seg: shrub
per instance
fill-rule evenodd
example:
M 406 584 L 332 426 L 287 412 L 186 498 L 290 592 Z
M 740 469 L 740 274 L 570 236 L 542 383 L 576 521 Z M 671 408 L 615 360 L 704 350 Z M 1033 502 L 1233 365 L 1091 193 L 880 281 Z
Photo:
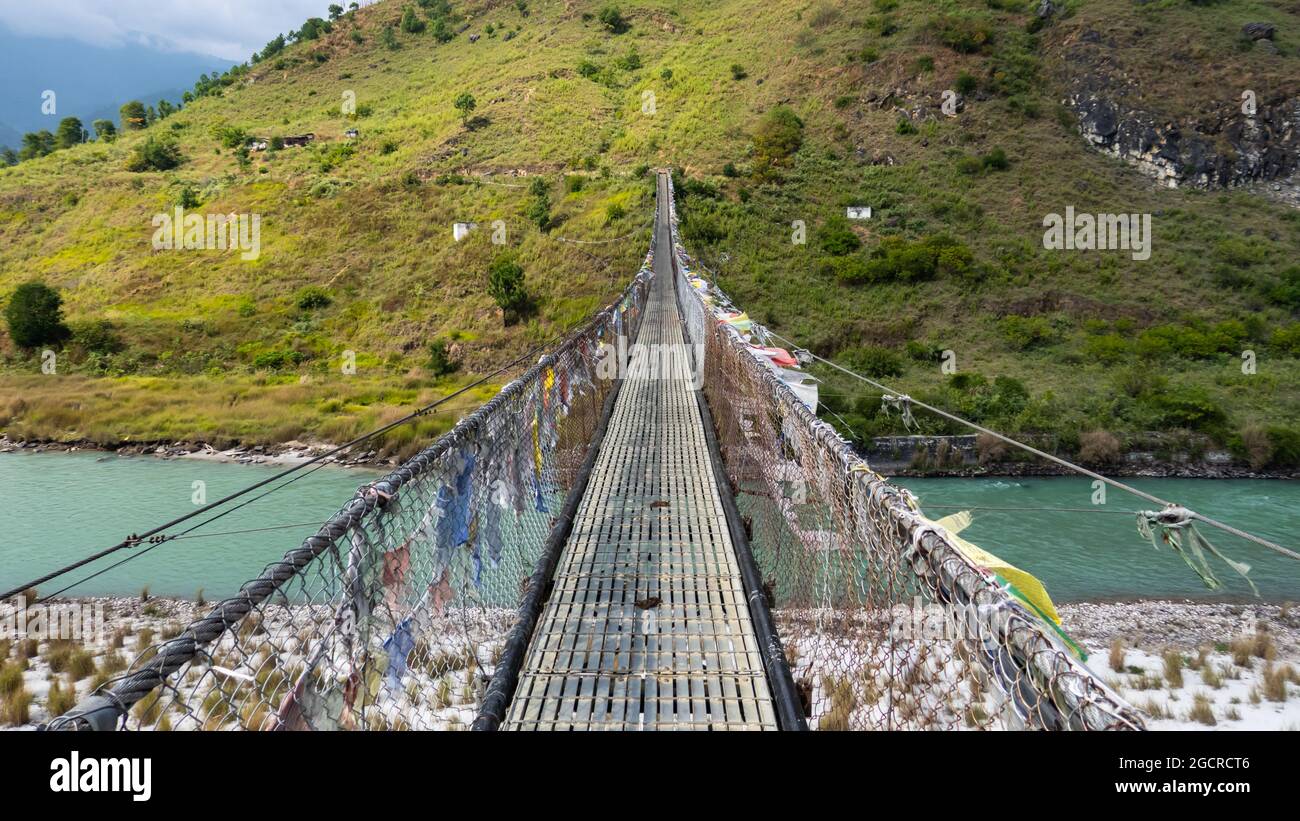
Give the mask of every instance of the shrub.
M 404 10 L 399 24 L 401 29 L 405 32 L 411 34 L 418 34 L 426 30 L 426 24 L 424 20 L 419 19 L 415 13 L 414 8 L 407 6 Z
M 1267 428 L 1267 433 L 1271 446 L 1269 465 L 1276 467 L 1294 467 L 1300 464 L 1300 430 L 1281 426 L 1271 426 Z
M 549 197 L 544 193 L 534 197 L 527 210 L 526 214 L 529 220 L 536 224 L 541 231 L 548 231 L 551 222 Z
M 326 289 L 319 286 L 311 285 L 300 288 L 295 297 L 295 301 L 298 308 L 304 310 L 312 310 L 327 307 L 332 304 L 332 298 Z
M 867 376 L 875 378 L 903 376 L 904 371 L 904 363 L 901 357 L 892 349 L 876 346 L 868 346 L 844 351 L 839 357 L 850 369 Z
M 822 250 L 834 256 L 843 256 L 851 253 L 861 247 L 861 241 L 845 217 L 837 215 L 826 222 L 819 231 L 819 243 Z
M 599 73 L 600 69 L 598 65 L 588 60 L 584 59 L 577 65 L 577 71 L 579 75 L 588 78 L 593 78 Z
M 498 306 L 507 312 L 517 312 L 526 305 L 528 297 L 525 288 L 525 275 L 523 269 L 515 262 L 508 258 L 498 258 L 489 268 L 488 291 Z
M 896 126 L 896 133 L 904 136 L 917 134 L 918 130 L 909 117 L 905 115 L 899 117 Z
M 1300 356 L 1300 323 L 1294 323 L 1285 328 L 1281 328 L 1275 331 L 1271 339 L 1271 345 L 1280 351 L 1295 356 Z
M 1083 345 L 1083 354 L 1090 359 L 1105 364 L 1112 364 L 1126 358 L 1131 352 L 1131 346 L 1128 339 L 1116 332 L 1087 338 Z
M 1273 445 L 1266 428 L 1256 425 L 1249 425 L 1242 430 L 1236 443 L 1238 452 L 1243 453 L 1247 459 L 1252 469 L 1262 469 L 1270 463 L 1273 453 Z
M 70 332 L 70 344 L 88 353 L 109 354 L 118 353 L 125 349 L 125 344 L 118 335 L 113 324 L 106 320 L 94 320 L 85 322 L 73 323 Z
M 990 152 L 981 157 L 981 163 L 984 168 L 994 170 L 1006 170 L 1010 164 L 1005 152 L 1002 148 L 995 148 Z
M 978 88 L 978 80 L 972 74 L 962 71 L 957 77 L 954 84 L 954 89 L 960 94 L 964 96 L 972 94 Z
M 935 234 L 915 242 L 910 242 L 898 237 L 885 237 L 873 251 L 866 272 L 866 279 L 873 281 L 892 281 L 911 282 L 931 279 L 939 273 L 954 274 L 964 276 L 972 272 L 973 255 L 966 246 L 943 234 Z
M 43 345 L 57 345 L 67 339 L 71 332 L 63 323 L 61 306 L 62 298 L 56 290 L 38 281 L 34 281 L 17 286 L 4 310 L 10 337 L 16 345 L 22 348 L 33 348 Z
M 1003 318 L 999 324 L 999 329 L 1002 335 L 1012 348 L 1016 350 L 1026 350 L 1052 341 L 1055 335 L 1051 325 L 1044 317 L 1028 317 L 1016 315 L 1011 315 Z
M 299 364 L 303 358 L 302 354 L 296 351 L 278 350 L 269 350 L 256 355 L 252 363 L 254 368 L 260 370 L 278 370 L 293 365 Z
M 62 715 L 74 707 L 76 703 L 75 692 L 75 687 L 71 684 L 66 691 L 61 687 L 57 677 L 50 685 L 46 698 L 46 710 L 51 717 Z
M 744 67 L 739 64 L 732 64 L 730 67 L 731 74 L 734 80 L 739 81 L 745 79 L 748 75 Z
M 1142 402 L 1155 412 L 1161 425 L 1167 428 L 1183 428 L 1212 433 L 1218 432 L 1227 417 L 1223 409 L 1200 388 L 1182 388 L 1178 393 L 1164 392 L 1143 398 Z
M 452 373 L 458 369 L 459 364 L 451 360 L 446 340 L 438 339 L 429 344 L 429 369 L 436 378 Z
M 980 52 L 992 43 L 994 38 L 992 27 L 987 21 L 964 15 L 944 14 L 936 17 L 930 21 L 930 28 L 942 44 L 959 53 L 971 54 Z
M 343 163 L 355 153 L 354 143 L 344 142 L 337 142 L 321 148 L 318 155 L 318 164 L 322 173 L 328 173 Z
M 802 145 L 803 137 L 803 121 L 787 106 L 779 106 L 770 110 L 759 123 L 753 135 L 754 160 L 755 174 L 761 177 L 770 173 L 776 167 L 787 165 L 792 157 Z
M 164 171 L 177 168 L 184 160 L 175 141 L 150 136 L 141 144 L 136 147 L 126 161 L 126 170 L 133 172 Z
M 1109 464 L 1115 462 L 1120 456 L 1120 441 L 1112 434 L 1103 430 L 1094 430 L 1082 434 L 1080 438 L 1079 459 L 1086 464 Z
M 634 46 L 628 53 L 614 60 L 615 67 L 625 71 L 634 71 L 640 69 L 642 65 L 642 61 Z
M 615 203 L 610 203 L 606 209 L 606 219 L 605 221 L 607 225 L 625 216 L 625 210 L 622 205 Z
M 614 34 L 620 34 L 626 32 L 630 26 L 616 6 L 611 5 L 603 7 L 596 18 L 606 30 Z
M 246 144 L 249 139 L 249 135 L 244 129 L 237 127 L 222 124 L 218 126 L 214 129 L 214 135 L 223 147 L 230 149 L 237 148 Z

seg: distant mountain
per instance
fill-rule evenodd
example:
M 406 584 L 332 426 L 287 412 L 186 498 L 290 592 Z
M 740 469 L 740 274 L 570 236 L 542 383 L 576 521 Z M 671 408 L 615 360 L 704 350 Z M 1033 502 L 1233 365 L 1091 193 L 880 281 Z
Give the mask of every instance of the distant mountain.
M 23 132 L 45 129 L 54 130 L 62 117 L 78 116 L 88 128 L 95 117 L 110 117 L 115 120 L 118 106 L 134 98 L 155 106 L 162 97 L 178 103 L 183 90 L 191 88 L 200 74 L 226 71 L 233 61 L 205 55 L 159 51 L 140 46 L 104 48 L 69 40 L 23 37 L 0 26 L 0 75 L 6 79 L 0 85 L 0 144 L 17 148 Z M 56 92 L 54 115 L 42 114 L 42 93 L 47 90 Z

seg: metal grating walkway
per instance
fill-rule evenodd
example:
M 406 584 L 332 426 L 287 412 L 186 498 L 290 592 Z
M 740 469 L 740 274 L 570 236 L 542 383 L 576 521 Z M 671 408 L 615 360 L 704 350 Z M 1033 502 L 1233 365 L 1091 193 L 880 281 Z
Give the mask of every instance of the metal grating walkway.
M 661 208 L 654 281 L 637 342 L 652 353 L 670 351 L 677 368 L 655 367 L 667 358 L 652 356 L 634 362 L 622 386 L 586 492 L 556 570 L 553 589 L 533 637 L 504 729 L 519 730 L 647 729 L 778 729 L 771 699 L 689 374 L 675 296 L 666 208 Z M 661 202 L 666 201 L 666 183 L 661 179 Z

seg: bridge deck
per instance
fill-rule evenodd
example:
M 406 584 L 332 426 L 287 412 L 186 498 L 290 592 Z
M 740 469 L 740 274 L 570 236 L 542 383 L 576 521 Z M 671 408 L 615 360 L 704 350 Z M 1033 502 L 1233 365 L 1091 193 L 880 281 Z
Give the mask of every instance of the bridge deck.
M 653 368 L 654 356 L 627 373 L 571 534 L 558 563 L 553 590 L 534 634 L 504 730 L 638 729 L 777 729 L 772 703 L 688 370 L 672 279 L 671 243 L 665 218 L 660 223 L 654 282 L 637 342 L 655 351 L 674 350 L 679 369 Z

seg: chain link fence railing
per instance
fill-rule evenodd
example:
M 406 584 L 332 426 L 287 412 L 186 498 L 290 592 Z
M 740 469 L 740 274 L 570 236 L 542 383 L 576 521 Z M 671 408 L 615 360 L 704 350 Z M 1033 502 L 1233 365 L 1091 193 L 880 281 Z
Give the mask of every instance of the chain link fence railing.
M 670 213 L 679 299 L 688 331 L 704 345 L 703 388 L 717 425 L 720 447 L 794 679 L 810 728 L 827 730 L 1003 728 L 1086 729 L 1142 729 L 1142 717 L 1081 663 L 1049 627 L 1008 592 L 1002 581 L 964 555 L 943 529 L 923 517 L 911 495 L 878 476 L 791 388 L 801 380 L 796 367 L 783 368 L 762 350 L 763 334 L 725 296 L 695 273 L 696 265 L 678 241 L 676 208 Z
M 127 669 L 49 725 L 51 729 L 439 730 L 469 728 L 518 615 L 519 603 L 592 440 L 619 369 L 605 360 L 639 323 L 646 302 L 654 252 L 654 241 L 642 267 L 622 296 L 433 444 L 381 479 L 367 485 L 311 537 L 175 637 L 146 648 Z

